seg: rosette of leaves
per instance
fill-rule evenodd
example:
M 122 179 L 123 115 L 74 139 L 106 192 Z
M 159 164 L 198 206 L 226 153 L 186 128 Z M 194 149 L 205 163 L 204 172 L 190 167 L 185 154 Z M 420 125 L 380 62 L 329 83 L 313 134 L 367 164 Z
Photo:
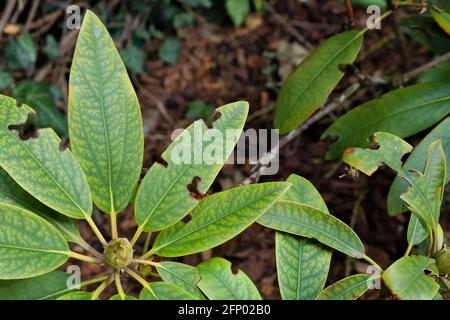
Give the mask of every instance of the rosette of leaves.
M 161 261 L 164 257 L 173 258 L 204 251 L 224 243 L 241 232 L 263 215 L 290 187 L 290 183 L 278 182 L 242 186 L 206 196 L 208 190 L 236 144 L 239 135 L 226 135 L 227 130 L 242 131 L 248 111 L 248 104 L 242 101 L 229 104 L 216 109 L 218 117 L 209 129 L 202 120 L 195 122 L 176 138 L 162 155 L 163 163 L 155 162 L 140 182 L 144 140 L 139 103 L 122 61 L 107 30 L 94 13 L 87 11 L 78 38 L 71 68 L 69 86 L 69 112 L 68 119 L 70 147 L 66 147 L 52 129 L 42 129 L 25 141 L 17 132 L 35 111 L 25 104 L 19 105 L 10 97 L 0 95 L 0 299 L 98 299 L 105 288 L 114 283 L 118 292 L 112 299 L 133 299 L 121 284 L 124 279 L 140 283 L 143 287 L 139 299 L 261 299 L 255 286 L 243 272 L 232 273 L 229 262 L 220 258 L 213 258 L 195 267 L 171 261 Z M 69 286 L 69 274 L 57 270 L 70 259 L 75 259 L 100 265 L 104 272 L 91 279 L 85 279 L 77 286 Z M 118 236 L 117 219 L 130 203 L 134 204 L 135 216 L 139 228 L 130 240 Z M 85 220 L 97 237 L 103 252 L 98 252 L 81 237 L 77 227 L 79 222 Z M 111 237 L 104 235 L 92 217 L 94 206 L 111 218 Z M 226 139 L 204 139 L 195 135 L 195 130 L 212 130 Z M 208 163 L 196 162 L 203 150 L 213 156 L 215 161 Z M 93 292 L 83 291 L 85 287 L 97 283 L 97 287 Z M 82 248 L 85 252 L 73 252 L 73 243 Z M 189 161 L 177 161 L 181 149 L 185 152 L 181 158 Z M 158 232 L 152 243 L 150 232 Z

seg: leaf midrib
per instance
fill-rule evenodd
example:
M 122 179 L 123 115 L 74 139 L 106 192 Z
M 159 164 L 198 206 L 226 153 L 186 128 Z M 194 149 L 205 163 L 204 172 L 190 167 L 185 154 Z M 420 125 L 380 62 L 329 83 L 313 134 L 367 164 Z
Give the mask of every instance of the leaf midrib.
M 68 252 L 55 250 L 49 250 L 34 248 L 28 248 L 20 246 L 14 246 L 3 244 L 0 243 L 0 248 L 14 249 L 19 250 L 36 252 L 40 252 L 54 254 L 59 254 L 68 256 Z

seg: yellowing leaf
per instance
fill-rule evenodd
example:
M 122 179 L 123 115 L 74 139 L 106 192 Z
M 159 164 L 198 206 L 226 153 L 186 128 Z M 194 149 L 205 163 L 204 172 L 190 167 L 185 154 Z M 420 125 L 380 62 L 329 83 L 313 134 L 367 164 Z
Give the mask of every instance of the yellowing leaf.
M 450 14 L 442 10 L 438 9 L 434 7 L 431 7 L 430 10 L 432 16 L 436 22 L 446 33 L 450 35 Z

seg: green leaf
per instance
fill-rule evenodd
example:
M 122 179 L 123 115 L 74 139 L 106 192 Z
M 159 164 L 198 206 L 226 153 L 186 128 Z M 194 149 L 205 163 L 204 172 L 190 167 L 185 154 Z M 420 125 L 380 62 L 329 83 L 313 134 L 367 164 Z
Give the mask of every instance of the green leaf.
M 194 296 L 183 289 L 171 283 L 167 282 L 152 282 L 146 287 L 141 291 L 140 295 L 139 300 L 193 300 L 197 299 Z
M 136 300 L 138 299 L 132 296 L 130 296 L 126 295 L 123 299 L 119 294 L 117 294 L 112 296 L 108 299 L 111 300 Z
M 193 24 L 195 20 L 195 16 L 190 12 L 179 12 L 174 16 L 173 25 L 176 30 L 184 28 Z
M 343 156 L 343 162 L 344 162 L 370 176 L 383 164 L 385 164 L 398 173 L 402 173 L 402 157 L 406 154 L 412 151 L 413 147 L 397 136 L 384 132 L 377 132 L 370 137 L 371 142 L 375 143 L 376 149 L 350 148 L 346 149 Z
M 436 22 L 446 33 L 450 35 L 450 14 L 442 10 L 438 9 L 435 7 L 431 7 L 430 10 L 432 16 Z
M 368 147 L 369 143 L 366 139 L 374 133 L 383 131 L 405 138 L 415 134 L 432 126 L 448 115 L 450 112 L 450 85 L 447 83 L 422 83 L 392 91 L 384 95 L 380 98 L 373 100 L 351 110 L 332 124 L 325 132 L 323 136 L 327 136 L 340 137 L 337 141 L 332 144 L 326 156 L 327 159 L 332 159 L 339 158 L 347 147 Z
M 415 214 L 411 214 L 408 226 L 407 233 L 407 240 L 409 244 L 414 245 L 421 243 L 427 238 L 428 234 L 427 230 L 425 229 L 420 221 Z
M 92 202 L 89 188 L 84 173 L 72 154 L 68 149 L 62 151 L 58 148 L 62 142 L 52 129 L 43 129 L 38 131 L 39 137 L 29 139 L 25 141 L 21 140 L 18 134 L 13 130 L 16 126 L 24 123 L 30 114 L 34 114 L 33 110 L 26 105 L 16 106 L 16 100 L 0 95 L 0 166 L 25 190 L 47 206 L 69 217 L 80 219 L 90 215 L 92 211 Z
M 191 213 L 191 220 L 186 223 L 180 222 L 169 228 L 161 232 L 156 239 L 153 248 L 150 252 L 166 257 L 176 257 L 200 252 L 217 246 L 229 240 L 247 228 L 267 210 L 268 210 L 277 199 L 288 190 L 291 184 L 279 182 L 280 183 L 266 183 L 242 186 L 214 194 L 203 199 L 195 208 Z
M 435 264 L 434 260 L 424 256 L 407 256 L 398 260 L 382 273 L 382 279 L 391 292 L 400 299 L 407 300 L 432 300 L 434 296 L 438 293 L 439 288 L 439 284 L 435 281 L 431 275 L 425 275 L 424 271 L 427 270 L 432 272 L 435 274 L 440 274 Z
M 433 129 L 414 149 L 403 166 L 403 170 L 406 174 L 412 170 L 422 172 L 424 171 L 430 145 L 437 140 L 442 140 L 442 146 L 446 156 L 446 167 L 450 169 L 450 130 L 447 129 L 450 127 L 450 118 L 447 118 Z M 400 177 L 397 177 L 392 184 L 387 197 L 387 207 L 389 215 L 392 216 L 399 214 L 407 210 L 404 202 L 400 199 L 400 195 L 406 192 L 409 185 L 406 180 Z M 450 182 L 450 174 L 448 169 L 447 172 L 446 183 Z
M 362 33 L 349 31 L 337 35 L 330 38 L 320 45 L 288 78 L 284 83 L 276 102 L 274 125 L 282 133 L 286 133 L 294 129 L 308 119 L 315 110 L 320 107 L 344 75 L 344 72 L 340 70 L 339 66 L 353 63 L 359 53 L 363 39 Z
M 387 1 L 385 0 L 352 0 L 351 3 L 356 7 L 360 7 L 365 9 L 370 6 L 373 5 L 375 5 L 381 8 L 382 11 L 385 11 L 387 8 Z M 342 3 L 344 3 L 344 0 L 341 0 Z
M 258 291 L 258 290 L 251 280 L 243 271 L 239 270 L 237 273 L 233 273 L 231 267 L 231 262 L 228 261 L 222 258 L 212 258 L 198 265 L 197 268 L 200 274 L 201 278 L 198 286 L 210 300 L 261 300 L 261 296 Z
M 365 256 L 364 247 L 361 241 L 354 231 L 343 222 L 331 215 L 316 208 L 306 205 L 290 201 L 277 201 L 257 222 L 265 226 L 276 230 L 298 235 L 308 238 L 312 238 L 332 248 L 342 252 L 352 257 L 361 258 Z
M 134 90 L 123 63 L 113 41 L 105 27 L 95 14 L 87 10 L 78 38 L 71 69 L 69 85 L 69 129 L 71 146 L 74 154 L 86 174 L 91 189 L 94 202 L 99 209 L 106 213 L 113 213 L 122 211 L 128 204 L 134 192 L 141 173 L 143 158 L 143 133 L 142 122 L 139 104 Z
M 169 64 L 175 64 L 179 58 L 181 54 L 181 44 L 178 38 L 171 36 L 172 37 L 167 37 L 164 41 L 164 42 L 159 49 L 158 53 L 161 60 Z
M 228 14 L 232 20 L 235 26 L 241 26 L 244 22 L 246 18 L 250 11 L 250 1 L 248 0 L 226 0 L 225 6 Z
M 245 102 L 235 102 L 216 109 L 220 113 L 221 117 L 213 123 L 213 130 L 209 130 L 201 119 L 191 125 L 178 136 L 161 156 L 167 163 L 167 168 L 157 162 L 152 165 L 143 180 L 137 193 L 135 204 L 135 216 L 138 224 L 144 231 L 157 231 L 167 228 L 181 219 L 199 203 L 190 192 L 187 186 L 197 181 L 197 191 L 202 194 L 206 193 L 224 164 L 230 156 L 242 130 L 248 113 L 249 105 Z M 209 135 L 211 139 L 206 139 L 208 134 L 215 134 Z M 230 132 L 238 133 L 230 136 Z M 219 138 L 214 137 L 220 134 Z
M 215 108 L 212 105 L 208 104 L 201 100 L 195 100 L 188 103 L 187 106 L 186 118 L 190 120 L 196 120 L 201 119 L 208 120 Z
M 77 291 L 79 292 L 74 292 L 66 294 L 56 299 L 59 300 L 93 300 L 93 293 L 91 292 Z
M 443 63 L 425 72 L 418 77 L 417 80 L 418 83 L 435 82 L 450 82 L 450 62 L 446 62 L 448 63 Z
M 37 57 L 37 49 L 33 40 L 33 39 L 29 33 L 21 33 L 18 37 L 7 44 L 4 50 L 4 53 L 7 66 L 10 70 L 27 69 L 31 68 L 35 64 Z
M 60 48 L 59 49 L 59 44 L 56 40 L 53 35 L 49 34 L 48 34 L 45 39 L 45 44 L 42 50 L 49 60 L 54 60 L 59 56 L 59 52 Z
M 120 51 L 120 54 L 126 67 L 130 73 L 139 75 L 143 73 L 144 71 L 145 53 L 143 49 L 134 45 Z
M 191 294 L 197 299 L 205 300 L 205 297 L 196 284 L 200 281 L 200 274 L 196 268 L 185 264 L 175 262 L 167 261 L 163 261 L 158 264 L 156 268 L 163 281 L 172 283 L 181 288 L 185 290 Z
M 82 240 L 77 226 L 75 220 L 62 215 L 47 207 L 38 201 L 19 186 L 4 170 L 0 168 L 0 203 L 22 208 L 38 215 L 47 221 L 61 233 L 67 241 L 71 242 L 78 243 Z
M 411 212 L 415 214 L 419 218 L 429 234 L 435 230 L 439 222 L 440 208 L 444 193 L 446 178 L 446 163 L 445 154 L 443 150 L 441 140 L 437 140 L 430 145 L 427 162 L 424 173 L 416 172 L 416 176 L 411 176 L 408 180 L 411 185 L 407 192 L 401 195 L 401 199 L 406 203 Z
M 278 281 L 283 300 L 313 300 L 324 287 L 327 277 L 329 269 L 331 257 L 331 250 L 325 246 L 313 239 L 309 239 L 277 231 L 276 234 L 276 257 Z M 282 200 L 290 200 L 312 206 L 324 212 L 329 213 L 328 208 L 319 193 L 311 183 L 305 178 L 292 174 L 286 181 L 292 183 L 292 187 L 282 196 Z
M 357 274 L 345 278 L 329 286 L 322 291 L 316 298 L 316 300 L 354 300 L 358 298 L 363 294 L 370 288 L 371 284 L 369 283 L 370 279 L 370 275 L 364 274 Z
M 14 82 L 14 80 L 11 74 L 7 72 L 0 69 L 0 90 L 3 90 L 9 88 Z
M 36 119 L 32 119 L 32 122 L 41 128 L 50 127 L 54 129 L 58 134 L 60 136 L 68 137 L 68 130 L 66 118 L 57 107 L 51 90 L 51 86 L 47 83 L 30 81 L 26 80 L 17 84 L 12 93 L 13 97 L 22 103 L 32 106 L 37 113 Z
M 54 271 L 34 278 L 15 280 L 4 280 L 0 281 L 0 300 L 47 300 L 54 299 L 73 290 L 67 287 L 67 281 L 70 276 L 66 272 Z
M 0 204 L 0 279 L 4 280 L 29 278 L 38 276 L 54 270 L 63 264 L 68 260 L 68 254 L 69 248 L 66 241 L 58 231 L 43 219 L 23 209 L 2 204 Z

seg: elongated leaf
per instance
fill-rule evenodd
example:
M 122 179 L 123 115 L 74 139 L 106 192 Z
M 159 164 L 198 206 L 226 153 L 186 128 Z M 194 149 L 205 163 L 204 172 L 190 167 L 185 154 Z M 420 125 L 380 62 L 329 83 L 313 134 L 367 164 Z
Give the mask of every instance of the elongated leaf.
M 375 149 L 351 148 L 346 149 L 343 156 L 343 162 L 344 162 L 370 176 L 383 164 L 385 164 L 398 173 L 403 175 L 402 168 L 402 157 L 406 154 L 412 151 L 413 147 L 397 136 L 384 132 L 378 132 L 371 136 L 371 139 L 377 148 Z
M 66 272 L 54 271 L 37 277 L 27 279 L 13 280 L 4 280 L 0 281 L 0 300 L 43 300 L 54 299 L 73 290 L 67 287 L 67 281 L 69 276 Z
M 244 272 L 240 270 L 235 274 L 232 271 L 230 262 L 222 258 L 213 258 L 198 265 L 197 268 L 200 274 L 201 278 L 198 286 L 210 300 L 261 300 L 261 297 L 256 287 L 248 276 Z
M 329 269 L 331 257 L 331 250 L 327 247 L 313 239 L 309 239 L 277 231 L 276 234 L 276 257 L 278 281 L 283 300 L 313 300 L 324 287 L 327 277 Z M 296 175 L 291 175 L 286 181 L 293 184 L 287 193 L 282 196 L 282 200 L 290 200 L 312 206 L 324 212 L 329 213 L 328 208 L 319 193 L 311 183 L 305 178 Z
M 248 112 L 248 102 L 235 102 L 216 109 L 222 115 L 213 124 L 213 130 L 208 130 L 203 121 L 195 122 L 180 134 L 161 156 L 169 166 L 165 167 L 159 163 L 154 163 L 147 173 L 138 191 L 136 198 L 136 220 L 139 226 L 146 231 L 156 231 L 164 229 L 172 225 L 181 219 L 198 204 L 198 200 L 194 198 L 187 186 L 197 181 L 197 191 L 202 194 L 206 193 L 231 153 L 238 139 L 245 122 Z M 238 134 L 230 135 L 233 130 Z
M 77 291 L 79 292 L 74 292 L 66 294 L 56 299 L 59 300 L 93 300 L 93 293 L 91 292 Z
M 195 300 L 196 298 L 188 292 L 181 288 L 171 283 L 167 282 L 151 282 L 148 287 L 146 287 L 141 291 L 140 295 L 139 300 Z
M 109 298 L 109 300 L 136 300 L 138 299 L 132 296 L 130 296 L 126 295 L 123 299 L 119 294 L 116 294 Z
M 4 170 L 0 168 L 0 203 L 20 207 L 38 215 L 43 218 L 55 227 L 64 237 L 67 241 L 77 243 L 81 242 L 81 237 L 77 226 L 75 220 L 59 214 L 38 201 L 19 186 Z
M 290 75 L 283 85 L 277 100 L 276 105 L 274 123 L 275 128 L 279 129 L 281 133 L 286 133 L 294 129 L 305 121 L 325 100 L 343 76 L 344 72 L 340 70 L 340 65 L 352 64 L 356 58 L 360 50 L 363 39 L 362 33 L 349 31 L 334 36 L 328 39 L 317 48 L 298 68 L 295 72 Z
M 432 143 L 437 140 L 442 140 L 442 144 L 446 157 L 446 167 L 450 169 L 450 130 L 448 129 L 450 126 L 450 118 L 446 118 L 425 137 L 414 149 L 403 166 L 404 172 L 407 173 L 411 170 L 422 172 L 424 171 L 425 165 L 428 155 L 429 148 Z M 394 216 L 407 210 L 404 202 L 400 199 L 400 195 L 406 192 L 409 185 L 406 180 L 400 177 L 397 177 L 392 184 L 387 197 L 387 207 L 389 215 Z M 446 184 L 450 181 L 450 177 L 449 170 L 447 170 Z
M 431 7 L 430 10 L 432 16 L 436 22 L 446 33 L 450 35 L 450 14 L 442 10 L 438 10 L 437 8 Z
M 351 110 L 332 124 L 325 132 L 323 136 L 335 136 L 340 139 L 333 143 L 327 155 L 327 159 L 332 159 L 339 158 L 347 147 L 368 147 L 369 143 L 366 139 L 374 133 L 383 131 L 405 138 L 428 128 L 432 126 L 450 113 L 450 84 L 446 83 L 423 83 L 392 91 L 384 95 L 378 99 L 372 100 L 362 105 Z
M 427 162 L 425 169 L 424 174 L 417 172 L 416 176 L 410 177 L 411 186 L 406 193 L 401 195 L 401 199 L 405 201 L 410 211 L 416 215 L 421 220 L 422 224 L 427 230 L 429 234 L 436 229 L 439 222 L 440 208 L 443 197 L 446 175 L 446 163 L 445 154 L 443 150 L 441 140 L 437 140 L 430 145 Z
M 427 231 L 418 218 L 415 214 L 411 214 L 411 215 L 408 226 L 407 233 L 407 242 L 413 245 L 416 245 L 422 242 L 426 239 L 428 235 Z
M 172 283 L 185 290 L 191 294 L 197 299 L 205 299 L 205 297 L 196 284 L 200 281 L 200 276 L 198 270 L 194 267 L 185 264 L 174 262 L 169 261 L 165 261 L 158 264 L 156 268 L 159 274 L 164 281 Z
M 0 207 L 0 278 L 5 280 L 30 278 L 44 274 L 54 270 L 63 264 L 67 261 L 69 248 L 65 240 L 59 232 L 47 222 L 43 219 L 23 209 L 2 204 Z
M 391 292 L 399 298 L 405 300 L 431 300 L 438 292 L 439 288 L 439 284 L 435 281 L 431 275 L 425 275 L 424 271 L 427 270 L 432 272 L 435 274 L 440 274 L 433 259 L 428 258 L 424 256 L 407 256 L 398 260 L 387 269 L 382 275 L 382 279 Z
M 269 209 L 272 204 L 283 194 L 288 190 L 291 184 L 279 182 L 280 183 L 265 183 L 253 185 L 246 185 L 228 190 L 209 196 L 202 200 L 199 204 L 191 213 L 192 219 L 187 223 L 180 222 L 169 228 L 161 232 L 156 239 L 153 247 L 152 252 L 165 257 L 176 257 L 200 252 L 217 246 L 229 240 L 241 232 L 249 226 L 265 212 Z
M 33 110 L 26 105 L 16 106 L 16 100 L 0 95 L 0 166 L 24 189 L 44 204 L 65 215 L 74 218 L 81 219 L 92 213 L 92 201 L 86 179 L 79 165 L 69 150 L 60 151 L 59 146 L 61 142 L 59 138 L 52 129 L 43 129 L 39 131 L 39 137 L 30 139 L 25 141 L 21 140 L 16 132 L 10 129 L 25 122 L 29 114 L 34 114 Z
M 230 16 L 235 26 L 241 26 L 245 20 L 247 16 L 250 11 L 250 0 L 226 0 L 225 4 L 228 15 Z
M 330 247 L 356 258 L 362 258 L 365 254 L 363 245 L 361 241 L 354 231 L 343 222 L 331 215 L 316 208 L 306 205 L 290 201 L 278 201 L 260 218 L 258 219 L 258 223 L 273 229 L 309 238 L 313 238 Z
M 370 287 L 370 275 L 364 274 L 357 274 L 345 278 L 329 286 L 322 291 L 316 298 L 316 300 L 354 300 L 358 298 L 367 291 Z
M 417 82 L 419 83 L 434 82 L 450 82 L 450 62 L 446 62 L 448 63 L 443 63 L 425 72 L 417 78 Z
M 71 145 L 73 152 L 87 176 L 93 199 L 98 208 L 104 212 L 109 213 L 122 211 L 128 204 L 133 194 L 141 172 L 143 157 L 143 131 L 139 103 L 125 67 L 115 46 L 105 27 L 93 12 L 88 10 L 85 15 L 82 27 L 79 34 L 71 68 L 69 86 L 69 132 Z

